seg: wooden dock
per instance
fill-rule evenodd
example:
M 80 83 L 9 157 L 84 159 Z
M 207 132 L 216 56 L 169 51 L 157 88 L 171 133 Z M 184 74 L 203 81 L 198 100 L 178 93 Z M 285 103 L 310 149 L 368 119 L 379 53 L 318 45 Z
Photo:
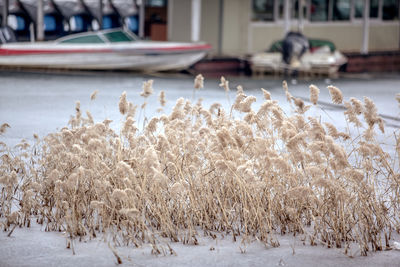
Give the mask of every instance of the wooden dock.
M 400 50 L 396 51 L 389 51 L 375 52 L 371 52 L 365 55 L 358 53 L 345 53 L 346 57 L 348 58 L 348 62 L 345 71 L 351 73 L 374 72 L 400 72 Z

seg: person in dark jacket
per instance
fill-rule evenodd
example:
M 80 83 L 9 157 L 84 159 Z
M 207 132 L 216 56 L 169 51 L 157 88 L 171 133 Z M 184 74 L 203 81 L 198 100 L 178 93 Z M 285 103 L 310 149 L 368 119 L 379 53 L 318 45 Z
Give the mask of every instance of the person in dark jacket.
M 282 50 L 282 54 L 283 60 L 286 64 L 290 65 L 294 63 L 295 61 L 299 61 L 303 54 L 308 50 L 309 50 L 309 42 L 307 38 L 305 36 L 300 33 L 296 32 L 288 32 L 284 40 L 283 39 Z

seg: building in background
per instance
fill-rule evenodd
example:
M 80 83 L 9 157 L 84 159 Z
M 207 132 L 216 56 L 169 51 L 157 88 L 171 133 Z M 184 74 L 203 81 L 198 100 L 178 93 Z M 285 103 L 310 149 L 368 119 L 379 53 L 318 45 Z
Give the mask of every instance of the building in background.
M 168 23 L 169 40 L 190 41 L 193 25 L 192 18 L 195 11 L 190 8 L 194 2 L 201 1 L 200 39 L 211 43 L 214 48 L 214 54 L 238 56 L 265 50 L 275 41 L 283 38 L 288 30 L 301 31 L 309 38 L 325 39 L 333 41 L 339 50 L 347 52 L 396 51 L 400 51 L 400 41 L 399 0 L 169 0 L 168 6 L 170 19 Z M 364 18 L 364 14 L 370 15 Z

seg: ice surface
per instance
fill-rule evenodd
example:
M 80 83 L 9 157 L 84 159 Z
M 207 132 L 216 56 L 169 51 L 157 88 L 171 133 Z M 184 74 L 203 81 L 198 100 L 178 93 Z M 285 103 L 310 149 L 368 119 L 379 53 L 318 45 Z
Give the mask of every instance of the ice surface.
M 355 249 L 353 258 L 344 255 L 342 250 L 331 248 L 329 249 L 320 245 L 316 246 L 304 245 L 301 240 L 290 235 L 278 236 L 280 247 L 274 248 L 266 247 L 256 240 L 250 240 L 245 246 L 240 242 L 240 238 L 234 243 L 231 236 L 223 236 L 218 233 L 216 241 L 209 237 L 200 238 L 197 246 L 171 242 L 171 246 L 175 251 L 177 255 L 165 255 L 158 256 L 152 255 L 150 246 L 146 245 L 140 248 L 124 247 L 117 247 L 116 251 L 122 260 L 122 266 L 190 266 L 194 267 L 209 266 L 336 266 L 399 266 L 400 258 L 400 251 L 392 250 L 373 253 L 369 253 L 367 257 L 359 256 L 359 252 Z M 74 241 L 75 256 L 71 249 L 66 249 L 66 237 L 61 232 L 44 232 L 42 227 L 34 223 L 31 228 L 17 228 L 9 238 L 5 232 L 0 232 L 0 266 L 113 266 L 117 265 L 117 261 L 106 242 L 99 239 L 85 242 Z M 399 236 L 395 237 L 400 240 Z
M 142 89 L 142 83 L 148 79 L 154 79 L 155 94 L 147 99 L 146 116 L 151 117 L 158 114 L 155 110 L 159 107 L 157 98 L 160 91 L 165 90 L 168 103 L 164 111 L 169 112 L 177 98 L 181 97 L 192 100 L 193 92 L 193 77 L 174 78 L 168 77 L 142 77 L 125 74 L 106 73 L 72 74 L 4 73 L 0 74 L 0 123 L 7 123 L 12 126 L 0 140 L 10 145 L 16 144 L 23 138 L 31 140 L 34 132 L 42 137 L 67 125 L 69 118 L 74 112 L 75 102 L 80 100 L 82 111 L 90 110 L 96 122 L 108 118 L 114 121 L 112 126 L 117 129 L 121 119 L 117 105 L 121 92 L 127 91 L 128 100 L 140 106 L 144 101 L 139 95 Z M 151 256 L 151 248 L 147 246 L 136 249 L 129 247 L 116 247 L 124 266 L 307 266 L 400 266 L 400 251 L 394 250 L 372 253 L 367 257 L 361 257 L 355 250 L 355 258 L 346 257 L 341 250 L 325 248 L 321 246 L 312 247 L 291 236 L 278 236 L 281 246 L 277 248 L 267 248 L 255 240 L 244 246 L 239 242 L 232 242 L 232 237 L 218 235 L 219 239 L 201 238 L 198 246 L 184 245 L 177 243 L 171 243 L 178 256 Z M 116 266 L 116 259 L 106 243 L 100 240 L 95 240 L 84 242 L 74 241 L 75 256 L 66 246 L 66 237 L 61 232 L 44 232 L 43 227 L 33 223 L 31 228 L 17 228 L 9 238 L 6 232 L 0 232 L 0 266 Z M 396 76 L 382 77 L 351 78 L 328 81 L 341 89 L 347 101 L 351 96 L 361 99 L 366 95 L 374 101 L 380 113 L 399 118 L 398 104 L 395 100 L 395 94 L 400 92 L 400 77 Z M 208 106 L 215 102 L 222 103 L 226 110 L 234 100 L 237 85 L 242 85 L 246 94 L 256 96 L 258 100 L 256 106 L 262 102 L 261 87 L 270 91 L 272 98 L 277 100 L 288 113 L 291 107 L 287 104 L 281 85 L 282 79 L 262 79 L 234 78 L 230 80 L 231 91 L 228 99 L 223 90 L 218 87 L 219 81 L 215 79 L 205 79 L 205 88 L 195 92 L 195 102 L 199 97 L 204 98 L 203 106 Z M 320 101 L 331 102 L 325 79 L 315 81 L 299 81 L 295 84 L 289 83 L 289 89 L 293 96 L 308 98 L 309 92 L 308 86 L 313 83 L 321 89 Z M 320 116 L 323 121 L 331 122 L 339 128 L 346 128 L 342 115 L 343 110 L 322 105 L 321 108 L 310 110 L 310 115 Z M 391 133 L 400 126 L 400 121 L 391 120 L 386 132 Z M 90 101 L 90 94 L 95 90 L 99 90 L 96 101 Z M 395 143 L 393 138 L 385 139 L 381 136 L 382 140 L 391 146 Z M 393 242 L 400 242 L 399 236 L 394 236 Z

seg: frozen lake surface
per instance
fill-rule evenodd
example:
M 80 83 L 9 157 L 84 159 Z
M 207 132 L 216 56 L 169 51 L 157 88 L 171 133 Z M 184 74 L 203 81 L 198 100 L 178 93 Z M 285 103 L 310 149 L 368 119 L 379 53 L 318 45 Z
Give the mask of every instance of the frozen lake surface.
M 178 98 L 181 97 L 193 101 L 193 77 L 189 75 L 180 75 L 140 76 L 136 74 L 118 73 L 54 73 L 0 72 L 0 123 L 8 123 L 11 127 L 2 138 L 10 145 L 18 143 L 22 138 L 31 140 L 34 133 L 42 137 L 67 125 L 70 116 L 74 114 L 76 101 L 80 101 L 82 113 L 89 110 L 96 121 L 102 121 L 107 118 L 113 120 L 112 127 L 117 128 L 121 119 L 118 108 L 119 98 L 122 92 L 126 90 L 128 100 L 139 106 L 143 104 L 144 100 L 140 95 L 143 82 L 153 78 L 154 94 L 147 99 L 146 114 L 147 119 L 160 114 L 155 111 L 160 107 L 158 95 L 161 90 L 165 90 L 167 102 L 164 112 L 169 113 Z M 353 96 L 361 100 L 365 95 L 375 102 L 379 113 L 394 117 L 398 117 L 400 110 L 394 96 L 400 92 L 400 76 L 393 75 L 365 76 L 354 78 L 345 78 L 334 80 L 323 79 L 308 81 L 288 81 L 290 91 L 294 96 L 309 99 L 309 86 L 312 82 L 321 89 L 319 101 L 331 103 L 329 94 L 326 87 L 331 84 L 341 89 L 346 100 Z M 246 94 L 256 96 L 258 101 L 254 106 L 261 105 L 263 98 L 260 88 L 264 88 L 270 91 L 272 98 L 278 100 L 282 107 L 288 106 L 282 86 L 282 78 L 253 79 L 246 77 L 227 77 L 230 83 L 231 90 L 228 99 L 223 89 L 219 87 L 219 78 L 205 78 L 205 88 L 195 92 L 195 102 L 199 98 L 204 98 L 203 106 L 207 107 L 216 102 L 221 103 L 227 110 L 234 100 L 236 92 L 236 86 L 242 85 Z M 330 122 L 337 126 L 343 123 L 343 118 L 330 115 Z M 90 101 L 90 95 L 97 89 L 99 92 L 95 101 Z M 342 114 L 343 110 L 326 107 L 332 113 Z M 400 122 L 389 120 L 387 124 L 400 125 Z
M 248 77 L 228 77 L 231 90 L 228 98 L 219 84 L 219 78 L 205 78 L 205 88 L 196 92 L 193 99 L 193 75 L 167 75 L 147 76 L 125 73 L 54 73 L 8 72 L 2 71 L 0 75 L 0 124 L 8 123 L 11 127 L 0 139 L 10 145 L 16 144 L 22 139 L 32 140 L 34 132 L 42 137 L 67 125 L 70 116 L 74 114 L 76 101 L 80 101 L 82 113 L 89 109 L 96 121 L 102 121 L 107 118 L 113 120 L 112 127 L 117 130 L 122 119 L 118 107 L 119 97 L 123 91 L 127 91 L 127 99 L 137 105 L 142 105 L 144 101 L 140 94 L 144 80 L 154 79 L 154 94 L 148 98 L 145 116 L 149 118 L 160 115 L 156 110 L 160 107 L 157 96 L 161 90 L 165 90 L 167 102 L 164 112 L 169 113 L 179 97 L 191 100 L 204 99 L 203 106 L 207 107 L 216 102 L 220 103 L 228 110 L 235 98 L 236 86 L 241 85 L 247 95 L 257 96 L 257 102 L 254 106 L 261 105 L 263 97 L 260 87 L 269 90 L 273 99 L 277 100 L 285 110 L 290 111 L 282 86 L 282 78 L 252 79 Z M 277 248 L 266 248 L 255 240 L 251 241 L 243 255 L 240 251 L 240 242 L 232 243 L 232 236 L 214 240 L 202 238 L 197 246 L 185 246 L 180 243 L 171 244 L 178 256 L 154 256 L 150 254 L 151 248 L 147 246 L 139 249 L 125 248 L 118 248 L 124 266 L 313 266 L 400 266 L 400 251 L 393 250 L 369 254 L 368 258 L 357 255 L 352 260 L 339 250 L 308 246 L 288 235 L 280 238 L 281 247 Z M 44 232 L 43 228 L 35 223 L 31 229 L 17 228 L 10 238 L 5 232 L 0 233 L 0 266 L 116 266 L 116 260 L 106 243 L 95 241 L 75 243 L 76 256 L 66 248 L 66 240 L 62 233 Z M 333 80 L 320 79 L 309 81 L 288 81 L 290 91 L 294 96 L 309 99 L 309 84 L 314 84 L 321 89 L 319 101 L 331 103 L 327 86 L 331 84 L 341 89 L 346 101 L 351 97 L 362 99 L 365 95 L 374 101 L 380 114 L 386 115 L 386 133 L 390 135 L 400 127 L 399 107 L 394 95 L 400 92 L 400 76 L 392 75 L 383 75 L 350 77 Z M 321 104 L 322 110 L 311 109 L 309 115 L 318 116 L 340 128 L 344 128 L 343 110 L 337 107 Z M 386 142 L 389 148 L 393 146 L 394 138 L 386 139 L 382 136 L 382 142 Z M 96 100 L 91 101 L 90 96 L 95 90 L 99 91 Z M 395 236 L 393 240 L 399 242 L 400 236 Z

